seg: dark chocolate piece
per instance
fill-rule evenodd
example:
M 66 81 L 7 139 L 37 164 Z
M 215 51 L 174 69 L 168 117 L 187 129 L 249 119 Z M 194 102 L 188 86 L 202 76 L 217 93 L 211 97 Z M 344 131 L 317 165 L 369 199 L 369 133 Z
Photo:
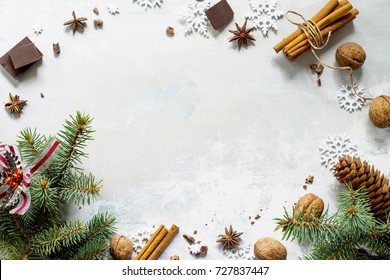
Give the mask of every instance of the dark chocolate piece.
M 207 10 L 205 12 L 206 15 L 214 29 L 214 30 L 218 30 L 220 28 L 224 25 L 233 17 L 234 13 L 230 6 L 226 0 L 222 0 Z
M 36 47 L 28 37 L 26 37 L 18 43 L 10 50 L 0 58 L 0 63 L 11 76 L 16 80 L 32 66 L 36 62 L 40 60 L 44 56 Z

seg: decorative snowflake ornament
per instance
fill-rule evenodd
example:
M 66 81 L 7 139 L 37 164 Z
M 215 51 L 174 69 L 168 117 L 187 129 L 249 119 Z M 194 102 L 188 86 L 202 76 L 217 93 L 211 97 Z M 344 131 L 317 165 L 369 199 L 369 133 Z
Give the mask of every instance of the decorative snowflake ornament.
M 209 9 L 211 5 L 210 2 L 206 0 L 202 1 L 193 0 L 187 4 L 187 11 L 183 18 L 183 22 L 185 26 L 185 34 L 188 35 L 192 33 L 199 32 L 202 36 L 208 37 L 207 33 L 208 31 L 208 25 L 209 21 L 205 13 L 205 10 Z
M 40 35 L 43 31 L 43 26 L 38 24 L 33 27 L 33 31 L 36 35 Z
M 120 14 L 119 13 L 119 8 L 115 5 L 109 5 L 108 7 L 107 5 L 108 12 L 112 15 Z
M 162 3 L 163 5 L 163 0 L 134 0 L 132 1 L 138 4 L 142 7 L 145 7 L 145 10 L 154 8 L 158 7 L 161 8 Z
M 223 253 L 226 258 L 234 260 L 253 260 L 254 258 L 253 254 L 252 253 L 251 246 L 248 242 L 247 244 L 239 245 L 238 247 L 226 250 L 223 250 Z
M 332 168 L 335 163 L 338 162 L 339 158 L 344 155 L 357 156 L 357 146 L 351 143 L 350 138 L 343 136 L 336 136 L 334 137 L 328 136 L 328 138 L 325 142 L 325 146 L 319 148 L 321 155 L 321 163 L 325 165 L 328 168 Z
M 348 84 L 342 86 L 337 96 L 338 98 L 340 107 L 346 110 L 351 113 L 358 110 L 361 110 L 365 103 L 365 100 L 359 97 L 355 94 L 351 85 L 352 84 Z M 364 95 L 364 88 L 358 84 L 355 84 L 355 89 L 358 94 L 362 96 Z
M 277 0 L 249 0 L 250 6 L 252 12 L 248 17 L 255 27 L 257 29 L 261 30 L 264 36 L 267 36 L 268 31 L 272 29 L 276 31 L 278 28 L 278 20 L 283 17 L 283 13 L 276 9 L 277 4 Z
M 133 250 L 136 256 L 139 253 L 146 244 L 152 235 L 152 231 L 145 229 L 146 230 L 142 230 L 136 233 L 134 237 L 132 237 L 133 245 Z

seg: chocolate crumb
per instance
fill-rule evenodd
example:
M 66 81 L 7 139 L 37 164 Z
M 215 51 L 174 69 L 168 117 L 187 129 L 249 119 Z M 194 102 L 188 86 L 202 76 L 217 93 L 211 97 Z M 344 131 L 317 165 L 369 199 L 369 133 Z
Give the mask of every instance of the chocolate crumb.
M 310 175 L 305 179 L 305 183 L 308 184 L 312 184 L 314 180 L 314 176 Z
M 317 66 L 315 70 L 314 70 L 318 75 L 319 76 L 323 73 L 324 67 L 321 63 L 318 67 Z
M 43 93 L 41 92 L 40 94 L 41 98 L 44 98 L 45 97 Z
M 193 244 L 195 242 L 195 238 L 189 235 L 183 234 L 184 239 L 186 239 L 186 240 L 189 244 Z
M 169 25 L 166 29 L 166 34 L 171 37 L 174 36 L 175 32 L 174 34 L 174 28 L 170 26 Z
M 307 190 L 307 185 L 303 185 L 303 189 L 306 190 Z
M 317 85 L 320 86 L 321 86 L 321 79 L 318 78 L 317 81 Z
M 317 64 L 311 64 L 310 67 L 311 70 L 316 71 L 316 70 L 318 66 Z
M 262 217 L 258 214 L 256 214 L 255 218 L 256 220 Z
M 97 15 L 99 15 L 99 11 L 97 7 L 96 6 L 93 10 L 93 12 Z
M 253 221 L 251 221 L 251 225 L 252 225 L 256 222 Z
M 196 235 L 197 234 L 197 230 L 193 230 L 195 231 L 192 233 Z
M 56 54 L 54 55 L 59 55 L 61 51 L 59 43 L 54 43 L 52 44 L 53 48 L 53 52 Z
M 204 246 L 206 245 L 200 247 L 200 254 L 204 255 L 207 254 L 208 250 L 208 246 Z

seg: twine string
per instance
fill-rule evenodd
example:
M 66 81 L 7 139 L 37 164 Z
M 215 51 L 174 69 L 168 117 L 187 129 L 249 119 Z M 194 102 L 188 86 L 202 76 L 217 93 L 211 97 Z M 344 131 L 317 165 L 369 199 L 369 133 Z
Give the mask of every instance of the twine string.
M 303 15 L 294 11 L 287 11 L 285 15 L 286 19 L 291 23 L 297 26 L 306 36 L 311 47 L 311 51 L 319 63 L 331 69 L 338 70 L 347 70 L 350 72 L 349 77 L 352 89 L 355 95 L 365 101 L 374 99 L 369 97 L 365 97 L 359 94 L 356 89 L 353 74 L 353 69 L 349 66 L 341 67 L 337 66 L 329 65 L 323 62 L 319 57 L 316 52 L 316 50 L 320 50 L 324 48 L 328 43 L 331 35 L 331 31 L 330 30 L 325 41 L 322 35 L 321 31 L 317 24 L 311 20 L 306 20 Z M 302 19 L 303 23 L 295 22 L 289 18 L 289 14 L 294 14 Z

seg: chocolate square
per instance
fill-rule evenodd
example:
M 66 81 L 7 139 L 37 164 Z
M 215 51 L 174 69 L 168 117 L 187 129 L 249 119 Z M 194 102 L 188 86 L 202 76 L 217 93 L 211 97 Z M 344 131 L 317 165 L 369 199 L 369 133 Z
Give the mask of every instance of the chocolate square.
M 233 17 L 234 13 L 230 6 L 226 0 L 222 0 L 207 10 L 205 12 L 206 15 L 214 29 L 214 30 L 218 30 L 220 28 L 224 25 Z
M 22 40 L 4 55 L 0 59 L 0 63 L 11 76 L 16 80 L 32 66 L 36 62 L 40 60 L 44 55 L 39 51 L 28 37 L 26 37 Z

